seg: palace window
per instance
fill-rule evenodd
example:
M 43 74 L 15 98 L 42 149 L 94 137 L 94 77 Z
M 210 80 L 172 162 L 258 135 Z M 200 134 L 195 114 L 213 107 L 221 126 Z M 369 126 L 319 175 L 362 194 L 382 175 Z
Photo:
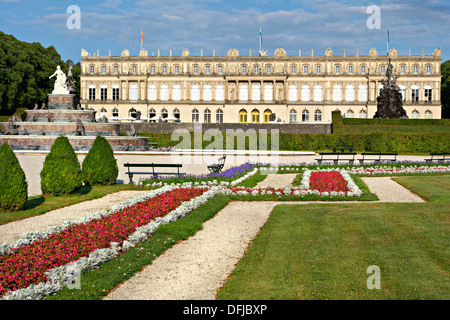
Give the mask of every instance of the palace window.
M 95 66 L 94 65 L 90 65 L 90 72 L 92 75 L 95 71 Z
M 298 98 L 297 93 L 297 86 L 293 84 L 292 83 L 289 87 L 289 101 L 292 102 L 296 102 Z
M 151 74 L 155 74 L 155 70 L 156 70 L 154 65 L 150 66 L 150 72 Z
M 192 122 L 197 122 L 198 124 L 199 120 L 199 111 L 196 109 L 195 108 L 192 112 Z
M 221 65 L 220 64 L 217 68 L 217 70 L 218 74 L 222 74 L 223 72 L 223 66 Z
M 266 84 L 264 87 L 264 100 L 267 102 L 269 102 L 273 100 L 273 86 L 270 84 Z
M 211 111 L 207 109 L 204 112 L 204 123 L 211 123 Z
M 361 67 L 361 73 L 364 74 L 366 73 L 366 67 L 367 66 L 363 65 Z
M 406 89 L 407 91 L 405 84 L 404 86 L 403 84 L 399 86 L 401 94 L 402 94 L 402 101 L 406 101 L 407 93 Z
M 136 65 L 133 65 L 132 68 L 132 73 L 135 74 L 136 74 L 137 69 Z
M 316 67 L 316 74 L 320 74 L 321 72 L 321 67 L 322 66 L 318 65 Z
M 289 121 L 290 123 L 294 123 L 297 122 L 297 112 L 295 110 L 291 110 L 289 114 Z
M 322 112 L 320 110 L 316 110 L 314 113 L 314 121 L 322 121 Z
M 242 123 L 247 123 L 247 111 L 243 109 L 239 111 L 239 122 Z
M 296 66 L 294 65 L 292 66 L 291 67 L 291 74 L 296 74 L 297 70 L 296 71 Z
M 382 65 L 384 66 L 380 66 L 380 72 L 381 74 L 385 74 L 386 72 L 386 66 Z
M 425 111 L 424 116 L 425 119 L 432 119 L 432 112 L 430 110 L 426 110 L 428 111 Z
M 200 99 L 199 86 L 197 84 L 193 84 L 195 85 L 192 85 L 191 90 L 191 100 L 194 101 L 199 101 Z
M 153 109 L 152 108 L 149 112 L 149 119 L 150 119 L 154 117 L 156 117 L 156 115 L 157 115 L 155 110 Z
M 107 110 L 104 108 L 103 107 L 100 111 L 100 117 L 104 117 L 105 116 L 106 118 L 107 114 Z
M 419 115 L 420 116 L 418 111 L 417 110 L 413 110 L 411 116 L 412 119 L 419 119 Z
M 272 112 L 270 109 L 266 109 L 264 112 L 263 117 L 264 115 L 264 123 L 269 123 L 270 119 L 270 114 L 271 116 Z
M 308 122 L 309 120 L 309 111 L 307 110 L 303 110 L 302 113 L 302 122 Z
M 260 89 L 260 85 L 258 84 L 253 84 L 252 87 L 252 101 L 256 101 L 254 102 L 260 101 L 261 95 Z
M 174 84 L 172 88 L 172 100 L 175 101 L 180 101 L 181 99 L 181 86 L 178 84 Z
M 113 70 L 114 74 L 117 74 L 118 72 L 118 66 L 114 65 L 116 66 L 113 66 Z
M 169 86 L 166 84 L 162 84 L 160 88 L 160 100 L 163 101 L 168 101 L 169 99 Z
M 246 65 L 242 65 L 241 68 L 241 70 L 242 74 L 246 74 L 247 72 L 247 66 Z
M 323 101 L 322 100 L 322 86 L 318 85 L 317 84 L 314 88 L 314 101 L 317 102 Z
M 308 74 L 309 72 L 309 68 L 306 64 L 304 67 L 303 65 L 303 72 L 304 74 Z
M 254 109 L 251 114 L 252 118 L 252 123 L 260 123 L 260 112 L 258 110 Z
M 131 117 L 135 119 L 137 118 L 137 111 L 133 108 L 131 108 L 128 113 L 130 117 Z
M 302 97 L 301 98 L 302 102 L 306 102 L 310 101 L 310 87 L 306 84 L 302 86 L 302 95 L 301 93 Z
M 112 100 L 115 101 L 119 100 L 119 86 L 118 84 L 114 84 L 112 87 Z
M 352 110 L 348 110 L 346 114 L 346 118 L 354 118 L 354 112 Z
M 352 85 L 347 85 L 346 90 L 346 101 L 351 102 L 353 102 L 355 100 L 354 91 L 354 86 Z
M 198 67 L 196 64 L 193 68 L 193 72 L 194 74 L 198 74 Z
M 413 72 L 414 74 L 418 74 L 419 70 L 419 69 L 418 65 L 414 65 L 413 68 Z
M 115 107 L 112 111 L 112 116 L 114 117 L 118 117 L 119 115 L 118 109 L 116 108 Z
M 174 72 L 175 74 L 179 74 L 179 66 L 177 65 L 175 66 L 174 67 Z
M 151 101 L 156 101 L 157 99 L 157 88 L 155 84 L 150 84 L 149 87 L 148 100 Z
M 216 101 L 224 101 L 224 89 L 223 85 L 220 84 L 216 86 L 216 93 L 215 98 L 216 96 Z
M 425 101 L 426 102 L 431 102 L 432 100 L 432 89 L 431 85 L 427 85 L 426 84 L 424 93 Z
M 219 109 L 216 112 L 216 123 L 223 123 L 223 111 Z
M 168 118 L 168 113 L 167 108 L 166 110 L 165 108 L 161 110 L 161 118 L 164 119 Z
M 336 65 L 335 68 L 335 72 L 336 74 L 340 74 L 341 72 L 341 66 L 340 65 Z
M 103 85 L 100 86 L 100 97 L 102 101 L 106 101 L 107 99 L 107 86 L 103 84 Z
M 206 84 L 203 89 L 203 100 L 206 101 L 211 101 L 212 99 L 212 86 L 208 84 Z
M 414 102 L 418 102 L 419 100 L 419 86 L 417 85 L 413 85 L 411 88 L 411 101 Z
M 342 100 L 342 87 L 340 85 L 336 84 L 333 88 L 333 101 L 336 102 L 341 102 Z
M 427 74 L 431 74 L 431 67 L 432 66 L 428 65 L 426 67 L 426 72 Z
M 95 93 L 96 89 L 95 85 L 91 84 L 90 86 L 89 84 L 89 100 L 95 100 L 96 92 Z
M 101 68 L 102 70 L 102 74 L 106 74 L 106 66 L 103 65 Z
M 365 110 L 361 110 L 359 113 L 359 118 L 363 119 L 367 118 L 367 112 Z
M 269 74 L 272 72 L 272 67 L 273 66 L 269 65 L 267 66 L 266 67 L 266 73 Z
M 162 72 L 163 74 L 167 74 L 167 66 L 162 66 Z
M 360 85 L 358 89 L 359 92 L 358 97 L 360 102 L 364 102 L 367 101 L 368 97 L 367 86 L 365 85 Z
M 348 68 L 348 72 L 349 74 L 353 74 L 353 65 L 349 65 Z
M 208 76 L 210 73 L 210 65 L 206 65 L 205 68 L 205 72 Z
M 248 99 L 248 86 L 245 84 L 241 84 L 239 90 L 239 100 L 242 101 L 247 101 Z
M 138 99 L 138 86 L 136 84 L 132 84 L 130 87 L 130 100 L 133 101 L 137 101 Z
M 179 119 L 180 119 L 180 111 L 178 109 L 174 109 L 173 112 L 173 114 L 174 118 Z
M 259 67 L 260 66 L 256 65 L 254 67 L 254 74 L 259 74 Z
M 400 65 L 400 74 L 405 74 L 406 72 L 406 66 L 402 65 L 401 67 Z

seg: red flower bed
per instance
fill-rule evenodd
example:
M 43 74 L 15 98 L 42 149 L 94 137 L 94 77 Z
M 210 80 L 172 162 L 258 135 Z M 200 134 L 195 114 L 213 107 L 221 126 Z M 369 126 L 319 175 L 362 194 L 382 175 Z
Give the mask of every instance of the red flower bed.
M 352 191 L 348 187 L 348 183 L 339 172 L 335 171 L 312 171 L 310 179 L 310 190 L 317 190 L 321 192 L 333 192 L 331 191 L 340 192 L 345 192 Z
M 85 224 L 79 224 L 73 225 L 45 239 L 36 241 L 29 245 L 21 247 L 8 254 L 0 256 L 0 297 L 9 291 L 27 287 L 31 284 L 37 284 L 48 280 L 44 273 L 49 270 L 70 263 L 88 255 L 95 250 L 103 248 L 109 248 L 112 241 L 121 243 L 125 240 L 139 227 L 147 224 L 158 217 L 162 217 L 178 207 L 182 202 L 190 200 L 203 194 L 207 189 L 191 188 L 186 189 L 176 189 L 157 196 L 146 201 L 140 202 L 133 206 L 111 214 L 101 219 L 95 219 Z

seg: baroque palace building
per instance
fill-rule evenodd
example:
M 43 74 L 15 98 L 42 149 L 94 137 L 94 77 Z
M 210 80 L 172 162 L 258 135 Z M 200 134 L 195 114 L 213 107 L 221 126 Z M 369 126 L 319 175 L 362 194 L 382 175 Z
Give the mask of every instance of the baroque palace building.
M 272 120 L 288 123 L 315 122 L 331 122 L 331 111 L 340 110 L 344 117 L 372 118 L 377 110 L 377 98 L 388 63 L 388 56 L 379 54 L 372 48 L 368 55 L 346 55 L 336 56 L 329 47 L 323 56 L 316 56 L 312 50 L 310 55 L 287 56 L 285 49 L 278 48 L 272 56 L 252 56 L 250 51 L 248 56 L 240 55 L 236 49 L 231 49 L 226 56 L 204 56 L 191 56 L 186 48 L 180 56 L 159 56 L 149 56 L 144 48 L 138 56 L 131 56 L 126 48 L 120 56 L 92 56 L 82 48 L 81 61 L 81 106 L 96 109 L 98 118 L 105 116 L 111 121 L 127 121 L 139 118 L 143 120 L 153 119 L 186 122 L 221 123 L 267 123 Z M 389 53 L 404 101 L 404 107 L 409 118 L 420 119 L 441 119 L 441 49 L 436 49 L 431 55 L 407 55 L 399 56 L 394 48 Z

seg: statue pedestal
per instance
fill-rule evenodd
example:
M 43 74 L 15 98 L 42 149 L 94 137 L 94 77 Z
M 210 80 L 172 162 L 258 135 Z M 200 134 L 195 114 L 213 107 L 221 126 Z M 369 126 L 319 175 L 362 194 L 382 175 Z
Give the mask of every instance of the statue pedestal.
M 48 106 L 47 106 L 49 110 L 73 110 L 74 108 L 74 102 L 75 94 L 48 94 Z

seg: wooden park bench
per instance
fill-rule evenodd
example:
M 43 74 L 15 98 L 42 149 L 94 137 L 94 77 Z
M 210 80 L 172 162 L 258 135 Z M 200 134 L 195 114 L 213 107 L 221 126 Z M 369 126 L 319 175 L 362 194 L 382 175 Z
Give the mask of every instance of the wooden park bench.
M 342 153 L 347 151 L 348 152 L 352 153 L 354 149 L 354 145 L 336 145 L 333 149 L 334 154 L 336 152 L 338 151 L 336 150 L 340 150 Z
M 396 162 L 397 153 L 361 153 L 362 158 L 360 159 L 359 160 L 361 164 L 368 161 L 378 163 L 382 161 Z
M 333 161 L 334 164 L 337 165 L 339 161 L 348 161 L 351 165 L 355 160 L 356 153 L 352 152 L 340 152 L 342 153 L 336 152 L 326 152 L 324 153 L 320 153 L 318 154 L 322 157 L 319 159 L 315 159 L 319 164 L 319 166 L 322 162 L 327 161 Z
M 450 161 L 450 153 L 445 153 L 446 152 L 442 153 L 430 153 L 431 158 L 427 159 L 424 160 L 427 162 L 434 162 L 432 161 L 441 162 Z
M 132 181 L 133 175 L 137 174 L 148 175 L 153 175 L 153 177 L 162 176 L 172 175 L 177 176 L 181 176 L 185 174 L 186 173 L 180 173 L 180 169 L 182 166 L 182 164 L 153 164 L 155 163 L 147 164 L 137 163 L 129 164 L 131 163 L 126 163 L 125 162 L 124 167 L 128 168 L 128 171 L 125 173 L 128 174 L 130 180 L 129 184 L 133 184 L 134 182 Z M 155 171 L 155 168 L 177 168 L 177 172 L 159 172 Z M 131 171 L 131 168 L 150 168 L 153 170 L 149 171 Z
M 207 167 L 211 173 L 220 173 L 222 170 L 223 169 L 226 157 L 227 156 L 223 156 L 218 159 L 218 163 L 207 166 Z

